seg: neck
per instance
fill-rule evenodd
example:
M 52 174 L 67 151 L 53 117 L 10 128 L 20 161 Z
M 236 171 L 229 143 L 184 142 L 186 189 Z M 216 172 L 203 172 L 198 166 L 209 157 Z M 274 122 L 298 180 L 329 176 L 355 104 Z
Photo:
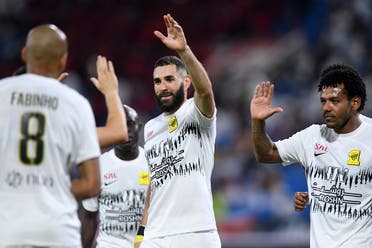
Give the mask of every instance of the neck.
M 27 73 L 31 73 L 47 77 L 56 78 L 58 78 L 59 74 L 59 70 L 50 68 L 45 66 L 36 66 L 28 64 L 27 67 Z
M 337 128 L 334 129 L 335 132 L 340 134 L 344 134 L 349 133 L 357 129 L 361 124 L 362 123 L 360 119 L 358 114 L 354 115 L 352 115 L 341 127 Z
M 116 148 L 114 150 L 115 154 L 119 159 L 127 161 L 136 159 L 137 158 L 139 154 L 139 150 L 138 147 L 135 149 L 124 150 Z

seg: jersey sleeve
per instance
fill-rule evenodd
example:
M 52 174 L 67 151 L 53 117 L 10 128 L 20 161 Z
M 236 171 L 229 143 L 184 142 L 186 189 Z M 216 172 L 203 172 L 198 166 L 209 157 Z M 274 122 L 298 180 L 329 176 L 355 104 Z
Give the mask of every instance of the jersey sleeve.
M 304 160 L 308 157 L 307 155 L 308 149 L 307 145 L 309 141 L 315 134 L 315 127 L 314 125 L 296 133 L 289 138 L 277 141 L 275 143 L 282 161 L 283 165 L 287 165 L 295 163 L 300 163 L 304 164 Z
M 90 212 L 97 212 L 98 210 L 98 199 L 97 197 L 93 197 L 93 198 L 86 199 L 82 201 L 82 205 L 84 209 Z
M 192 97 L 192 104 L 190 104 L 193 108 L 193 114 L 194 116 L 198 121 L 201 125 L 201 126 L 205 128 L 209 128 L 215 126 L 216 124 L 217 109 L 216 107 L 212 117 L 207 117 L 202 113 L 201 112 L 198 107 L 195 103 L 194 99 Z

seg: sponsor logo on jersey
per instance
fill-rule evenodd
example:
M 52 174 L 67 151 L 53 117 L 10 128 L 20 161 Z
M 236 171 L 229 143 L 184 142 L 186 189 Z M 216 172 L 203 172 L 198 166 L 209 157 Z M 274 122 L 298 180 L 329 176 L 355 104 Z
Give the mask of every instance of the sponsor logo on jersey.
M 50 188 L 54 187 L 55 182 L 53 177 L 48 175 L 43 175 L 39 173 L 35 173 L 31 172 L 26 174 L 18 171 L 12 170 L 14 171 L 9 172 L 5 180 L 6 183 L 11 187 L 16 188 L 24 186 L 42 187 L 46 187 Z
M 139 175 L 139 184 L 142 185 L 149 185 L 150 181 L 149 177 L 149 173 L 147 172 L 140 172 Z
M 110 172 L 105 174 L 104 173 L 104 178 L 105 180 L 116 179 L 118 178 L 115 172 Z
M 106 181 L 104 182 L 104 186 L 107 186 L 112 184 L 116 182 L 118 180 L 115 180 L 111 181 Z
M 105 176 L 103 176 L 104 182 L 104 186 L 107 186 L 117 181 L 118 179 L 118 177 L 115 172 L 109 172 L 103 175 Z
M 328 152 L 328 147 L 325 146 L 318 143 L 316 143 L 314 147 L 314 156 L 318 156 L 324 154 Z
M 360 157 L 361 151 L 359 150 L 353 150 L 349 152 L 348 155 L 347 165 L 358 166 L 360 166 Z
M 169 131 L 169 133 L 171 133 L 177 129 L 178 127 L 178 122 L 176 116 L 172 116 L 174 117 L 171 117 L 168 123 Z

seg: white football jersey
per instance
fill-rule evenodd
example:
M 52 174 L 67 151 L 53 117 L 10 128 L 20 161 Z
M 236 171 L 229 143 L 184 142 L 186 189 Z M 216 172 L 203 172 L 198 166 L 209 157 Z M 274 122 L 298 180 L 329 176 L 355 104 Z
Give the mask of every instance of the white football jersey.
M 54 79 L 31 74 L 25 74 L 0 80 L 0 97 L 2 101 L 0 108 L 0 156 L 2 161 L 0 172 L 0 246 L 12 245 L 55 246 L 81 247 L 80 224 L 77 215 L 77 203 L 71 191 L 70 172 L 73 166 L 100 155 L 95 123 L 93 112 L 87 100 L 74 90 Z
M 339 135 L 325 125 L 313 125 L 295 134 L 288 139 L 275 142 L 284 165 L 299 162 L 304 166 L 307 178 L 307 183 L 310 199 L 311 211 L 310 248 L 321 248 L 325 247 L 332 248 L 367 248 L 372 247 L 372 137 L 372 128 L 369 124 L 370 119 L 362 116 L 362 125 L 352 132 Z
M 212 200 L 211 183 L 211 176 L 214 163 L 214 156 L 216 132 L 216 111 L 212 118 L 207 118 L 198 110 L 193 98 L 186 101 L 174 114 L 168 115 L 162 114 L 146 123 L 144 128 L 145 140 L 145 151 L 150 170 L 151 194 L 148 212 L 148 220 L 145 231 L 145 238 L 168 236 L 168 235 L 202 231 L 215 230 L 216 226 Z
M 139 147 L 140 153 L 136 159 L 125 161 L 118 158 L 113 149 L 101 155 L 100 160 L 101 184 L 101 191 L 99 197 L 87 199 L 82 202 L 84 208 L 89 211 L 94 212 L 99 211 L 99 232 L 97 238 L 97 247 L 108 248 L 120 247 L 125 248 L 133 248 L 134 240 L 139 226 L 141 222 L 145 202 L 146 194 L 149 183 L 149 176 L 148 167 L 143 148 Z

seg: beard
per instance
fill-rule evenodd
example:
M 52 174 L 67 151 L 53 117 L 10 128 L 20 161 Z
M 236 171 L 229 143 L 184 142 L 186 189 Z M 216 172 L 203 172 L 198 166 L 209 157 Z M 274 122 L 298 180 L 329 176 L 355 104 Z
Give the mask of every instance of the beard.
M 156 95 L 156 101 L 158 105 L 163 112 L 175 112 L 182 104 L 184 100 L 185 93 L 184 92 L 184 87 L 183 82 L 180 87 L 175 93 L 163 92 L 158 95 Z M 161 101 L 161 97 L 170 94 L 174 97 L 172 101 L 168 103 L 165 103 Z

